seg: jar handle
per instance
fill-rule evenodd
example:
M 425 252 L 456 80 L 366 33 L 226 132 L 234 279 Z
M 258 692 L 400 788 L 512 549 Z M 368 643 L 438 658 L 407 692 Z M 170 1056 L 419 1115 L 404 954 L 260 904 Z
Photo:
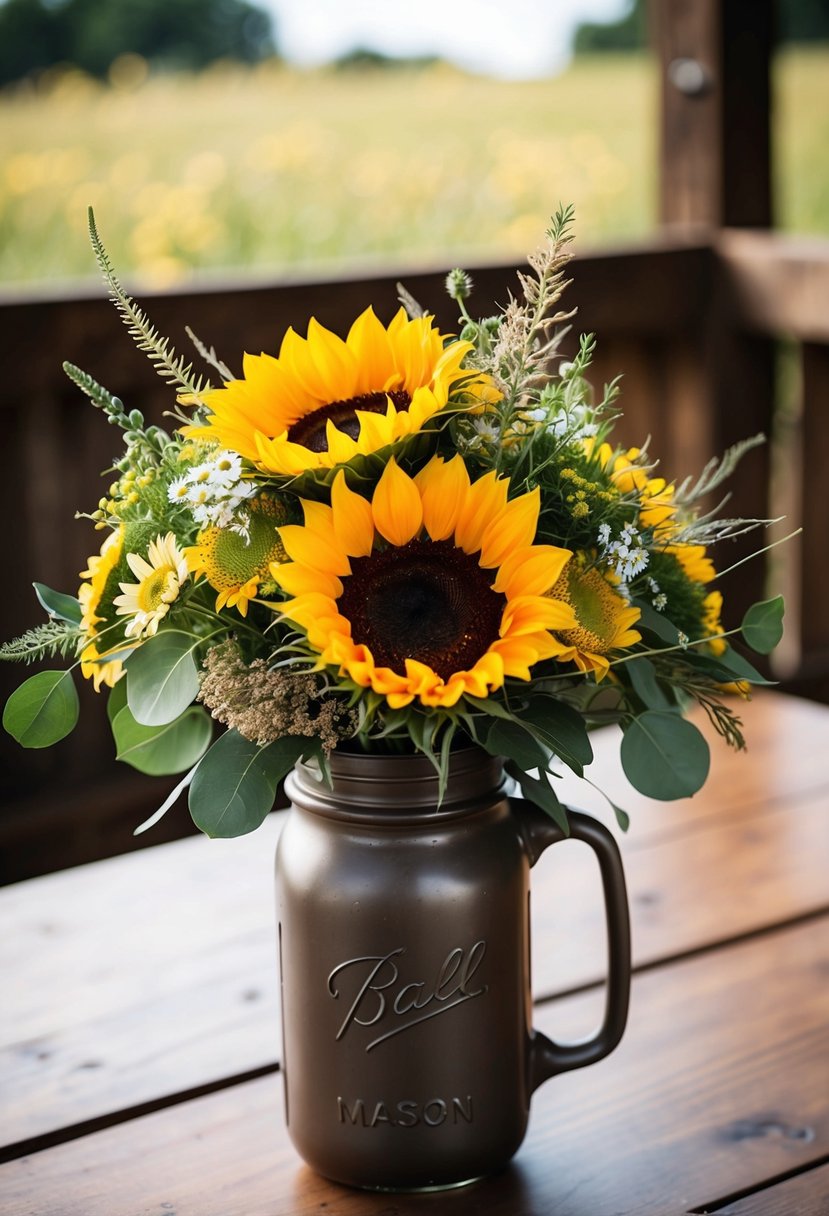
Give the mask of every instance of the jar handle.
M 532 1031 L 530 1066 L 531 1093 L 543 1082 L 554 1075 L 594 1063 L 608 1055 L 618 1044 L 624 1032 L 628 1012 L 631 976 L 629 915 L 624 873 L 617 843 L 611 833 L 600 822 L 581 812 L 568 811 L 570 838 L 586 842 L 596 854 L 599 863 L 604 893 L 608 944 L 608 979 L 606 1005 L 602 1025 L 595 1036 L 566 1045 L 558 1045 L 540 1031 Z M 510 807 L 517 820 L 532 867 L 547 847 L 567 838 L 561 828 L 539 808 L 524 799 L 510 797 Z

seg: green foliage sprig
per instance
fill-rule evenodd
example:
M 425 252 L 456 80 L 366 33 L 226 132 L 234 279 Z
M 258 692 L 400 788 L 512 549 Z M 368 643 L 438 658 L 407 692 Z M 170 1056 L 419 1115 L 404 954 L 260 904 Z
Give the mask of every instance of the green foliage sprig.
M 0 660 L 15 662 L 31 663 L 58 654 L 65 658 L 77 656 L 79 646 L 84 642 L 85 636 L 77 624 L 55 619 L 51 619 L 47 622 L 32 628 L 16 638 L 0 645 Z
M 99 268 L 108 286 L 110 295 L 138 348 L 149 356 L 159 375 L 168 383 L 175 384 L 196 401 L 200 403 L 202 394 L 211 387 L 205 377 L 193 377 L 193 362 L 187 363 L 183 357 L 177 356 L 169 340 L 161 336 L 146 314 L 124 290 L 117 277 L 97 229 L 92 206 L 88 210 L 89 235 Z

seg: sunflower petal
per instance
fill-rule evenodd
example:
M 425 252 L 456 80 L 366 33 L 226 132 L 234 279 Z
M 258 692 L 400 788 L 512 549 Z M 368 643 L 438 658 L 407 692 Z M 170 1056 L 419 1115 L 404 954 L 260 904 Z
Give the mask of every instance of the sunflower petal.
M 414 481 L 402 471 L 392 456 L 385 469 L 375 490 L 372 502 L 372 512 L 376 529 L 391 544 L 398 547 L 405 545 L 417 535 L 423 523 L 423 510 L 420 495 Z
M 453 535 L 466 496 L 470 486 L 469 476 L 461 456 L 457 455 L 446 463 L 439 457 L 434 457 L 417 476 L 415 480 L 422 497 L 424 526 L 432 540 L 444 540 Z
M 337 540 L 344 551 L 351 557 L 368 556 L 372 550 L 374 538 L 374 525 L 371 504 L 364 498 L 350 489 L 347 484 L 344 472 L 339 471 L 336 476 L 332 485 L 331 494 L 333 517 L 333 525 Z
M 532 544 L 536 532 L 540 505 L 540 491 L 537 486 L 533 491 L 507 503 L 503 511 L 486 528 L 481 541 L 481 565 L 488 568 L 497 567 L 517 548 L 525 548 Z
M 474 553 L 480 550 L 483 535 L 489 525 L 505 507 L 509 481 L 505 478 L 499 480 L 493 471 L 480 478 L 471 485 L 464 504 L 459 512 L 455 532 L 455 543 L 467 553 Z

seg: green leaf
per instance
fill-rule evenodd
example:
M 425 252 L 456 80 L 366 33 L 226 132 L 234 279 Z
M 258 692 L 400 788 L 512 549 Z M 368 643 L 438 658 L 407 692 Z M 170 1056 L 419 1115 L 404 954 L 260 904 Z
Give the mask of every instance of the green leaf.
M 153 814 L 134 829 L 133 836 L 138 836 L 153 827 L 175 803 L 192 781 L 198 765 L 195 765 L 190 769 Z
M 127 704 L 127 681 L 123 676 L 112 688 L 109 693 L 107 700 L 107 715 L 111 726 L 117 715 Z
M 272 808 L 278 783 L 291 769 L 304 752 L 310 750 L 309 740 L 288 736 L 262 748 L 231 729 L 216 741 L 199 763 L 189 791 L 189 807 L 194 823 L 209 837 L 234 837 L 251 831 L 258 827 Z
M 701 788 L 707 777 L 710 764 L 710 755 L 707 742 L 694 725 L 672 713 L 648 711 L 633 720 L 625 732 L 620 751 L 624 771 L 633 786 L 640 792 L 655 799 L 670 800 L 691 796 Z
M 165 630 L 148 640 L 130 657 L 127 667 L 127 702 L 136 721 L 149 726 L 166 725 L 179 717 L 195 698 L 199 689 L 198 673 L 193 653 L 200 641 L 181 631 Z
M 628 832 L 630 824 L 630 818 L 628 814 L 624 809 L 620 807 L 605 795 L 606 799 L 613 810 L 619 827 L 624 832 Z
M 499 718 L 493 720 L 485 734 L 479 729 L 479 738 L 482 744 L 491 755 L 502 756 L 515 762 L 521 770 L 546 769 L 549 759 L 549 753 L 531 733 L 515 720 L 507 721 Z
M 118 759 L 128 763 L 139 771 L 149 775 L 158 776 L 175 774 L 191 768 L 206 752 L 212 736 L 212 720 L 201 707 L 189 707 L 176 721 L 160 726 L 147 726 L 136 721 L 127 705 L 116 714 L 112 724 Z
M 467 703 L 477 710 L 489 716 L 511 721 L 514 720 L 514 715 L 498 701 L 493 698 L 479 698 L 467 693 L 464 698 Z
M 647 602 L 637 598 L 633 600 L 634 605 L 640 608 L 641 615 L 639 621 L 636 622 L 637 626 L 653 634 L 656 638 L 670 646 L 675 646 L 679 644 L 679 632 L 676 626 L 663 614 L 658 612 Z
M 593 761 L 593 752 L 584 718 L 572 707 L 551 696 L 540 694 L 527 697 L 526 709 L 522 714 L 522 722 L 527 722 L 536 737 L 579 776 L 583 776 L 583 768 Z
M 670 699 L 659 683 L 654 666 L 647 658 L 641 657 L 627 662 L 624 667 L 630 678 L 634 691 L 647 709 L 656 710 L 672 711 L 676 709 L 675 703 Z
M 778 596 L 772 599 L 754 604 L 746 612 L 741 625 L 742 636 L 747 645 L 757 653 L 768 654 L 777 646 L 783 635 L 783 619 L 785 608 L 783 597 Z
M 50 616 L 55 617 L 75 625 L 80 625 L 82 618 L 82 608 L 77 598 L 51 589 L 44 584 L 34 581 L 33 586 L 37 597 L 42 606 Z
M 505 767 L 508 773 L 518 782 L 524 797 L 536 805 L 553 819 L 567 837 L 571 834 L 565 807 L 560 801 L 551 787 L 543 770 L 540 771 L 540 778 L 532 777 L 509 760 Z
M 29 678 L 9 698 L 3 714 L 3 727 L 25 748 L 41 748 L 50 746 L 67 736 L 77 723 L 79 712 L 78 696 L 70 671 L 43 671 Z
M 730 683 L 736 680 L 744 680 L 753 684 L 770 686 L 777 682 L 764 678 L 747 659 L 731 647 L 715 658 L 690 649 L 682 656 L 685 661 L 711 678 L 721 683 Z

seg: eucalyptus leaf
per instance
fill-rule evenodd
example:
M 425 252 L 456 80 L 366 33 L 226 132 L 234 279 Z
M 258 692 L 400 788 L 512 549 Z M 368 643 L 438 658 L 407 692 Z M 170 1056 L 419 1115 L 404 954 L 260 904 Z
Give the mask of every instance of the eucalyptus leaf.
M 148 830 L 156 824 L 176 802 L 180 796 L 191 783 L 196 771 L 197 765 L 194 765 L 177 784 L 167 797 L 151 816 L 134 829 L 133 836 L 137 836 Z
M 242 835 L 260 826 L 273 805 L 278 783 L 291 769 L 304 752 L 312 750 L 308 739 L 289 736 L 263 747 L 230 730 L 216 741 L 199 763 L 189 790 L 189 809 L 194 822 L 207 836 L 224 838 Z
M 212 720 L 201 707 L 189 707 L 176 721 L 160 726 L 148 726 L 135 720 L 128 706 L 124 706 L 113 719 L 112 728 L 117 750 L 117 758 L 146 774 L 156 776 L 175 774 L 191 768 L 206 752 L 212 736 Z
M 553 697 L 541 694 L 529 696 L 521 720 L 528 723 L 534 733 L 556 756 L 579 776 L 583 776 L 583 768 L 593 761 L 593 752 L 584 718 L 572 707 Z
M 42 748 L 50 746 L 67 736 L 77 723 L 79 712 L 78 695 L 70 671 L 42 671 L 27 679 L 9 698 L 3 714 L 3 727 L 25 748 Z
M 640 618 L 636 623 L 638 628 L 644 629 L 654 635 L 661 641 L 670 646 L 675 646 L 679 644 L 679 632 L 676 626 L 664 614 L 657 611 L 647 602 L 639 599 L 634 599 L 633 604 L 640 609 Z
M 785 607 L 783 597 L 778 596 L 772 599 L 754 604 L 745 613 L 741 626 L 742 636 L 747 645 L 757 653 L 768 654 L 777 646 L 783 635 L 783 619 Z
M 485 715 L 511 721 L 513 720 L 513 714 L 500 703 L 492 697 L 486 698 L 479 698 L 467 693 L 464 699 L 471 706 Z
M 624 666 L 629 676 L 634 691 L 647 709 L 654 710 L 674 711 L 677 707 L 659 684 L 654 666 L 646 657 L 640 657 L 627 662 Z
M 116 716 L 127 704 L 127 681 L 123 676 L 112 688 L 109 692 L 107 700 L 107 715 L 111 726 L 114 721 Z
M 629 814 L 605 795 L 606 799 L 613 810 L 619 827 L 624 832 L 629 831 L 630 821 Z
M 707 777 L 710 765 L 710 754 L 707 742 L 694 725 L 672 713 L 648 711 L 631 721 L 623 736 L 620 752 L 623 769 L 629 781 L 639 792 L 656 799 L 667 801 L 691 796 L 701 788 Z
M 565 806 L 560 801 L 546 779 L 543 770 L 538 778 L 532 776 L 510 762 L 506 766 L 507 771 L 519 784 L 523 797 L 536 805 L 552 818 L 567 837 L 571 834 Z
M 130 657 L 127 667 L 127 701 L 135 721 L 148 726 L 166 725 L 176 720 L 194 700 L 199 690 L 199 677 L 193 654 L 200 640 L 178 630 L 164 630 L 148 640 Z
M 682 657 L 693 666 L 720 683 L 730 683 L 736 680 L 744 680 L 750 683 L 760 685 L 772 685 L 776 682 L 766 679 L 747 659 L 729 646 L 723 653 L 715 658 L 697 651 L 689 651 Z
M 494 719 L 485 734 L 479 729 L 478 737 L 482 744 L 491 755 L 503 756 L 514 761 L 522 771 L 546 768 L 549 761 L 549 753 L 533 735 L 519 723 L 513 720 L 509 720 Z
M 82 618 L 82 608 L 77 598 L 54 590 L 39 582 L 34 582 L 33 587 L 40 604 L 50 616 L 55 617 L 75 625 L 80 625 Z

